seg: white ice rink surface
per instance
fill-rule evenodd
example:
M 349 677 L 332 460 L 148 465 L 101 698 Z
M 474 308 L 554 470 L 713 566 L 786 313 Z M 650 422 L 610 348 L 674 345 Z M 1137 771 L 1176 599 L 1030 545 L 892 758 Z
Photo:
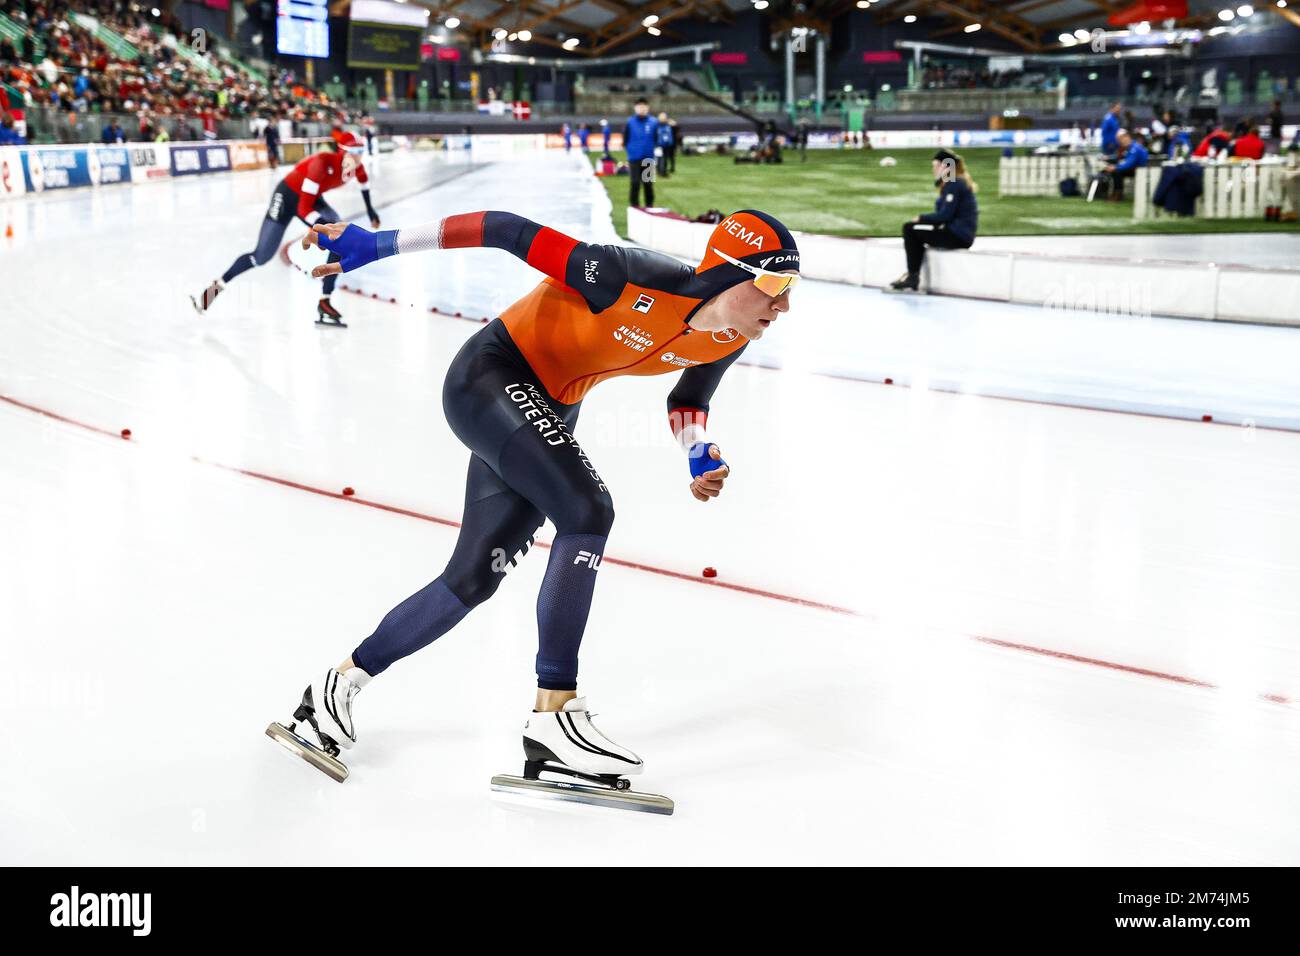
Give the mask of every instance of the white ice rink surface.
M 676 799 L 674 817 L 498 799 L 488 778 L 520 770 L 519 732 L 532 698 L 535 596 L 547 554 L 534 554 L 456 630 L 378 678 L 356 702 L 361 738 L 341 787 L 281 752 L 261 732 L 288 712 L 311 672 L 341 660 L 392 605 L 439 574 L 453 544 L 458 517 L 467 455 L 442 420 L 439 391 L 447 362 L 477 325 L 428 311 L 429 306 L 489 315 L 537 278 L 506 254 L 483 250 L 393 259 L 347 280 L 382 300 L 339 294 L 349 331 L 313 327 L 314 283 L 277 261 L 240 278 L 202 321 L 185 298 L 252 245 L 274 175 L 268 171 L 52 197 L 0 206 L 16 229 L 0 254 L 0 645 L 7 661 L 0 699 L 0 862 L 33 864 L 486 863 L 1300 864 L 1300 433 L 1199 422 L 1200 413 L 1300 428 L 1300 331 L 1167 320 L 1112 320 L 808 283 L 764 342 L 723 380 L 709 422 L 735 472 L 721 500 L 697 504 L 663 419 L 671 377 L 606 382 L 588 399 L 577 434 L 613 490 L 618 513 L 582 654 L 582 684 L 605 731 L 647 758 L 638 786 Z M 584 237 L 611 235 L 601 196 L 574 161 L 558 156 L 481 168 L 383 210 L 387 227 L 477 208 L 509 208 Z M 419 159 L 392 158 L 376 177 L 376 202 L 401 193 Z M 1176 415 L 1193 421 L 983 397 L 977 392 Z M 324 494 L 346 487 L 390 511 Z

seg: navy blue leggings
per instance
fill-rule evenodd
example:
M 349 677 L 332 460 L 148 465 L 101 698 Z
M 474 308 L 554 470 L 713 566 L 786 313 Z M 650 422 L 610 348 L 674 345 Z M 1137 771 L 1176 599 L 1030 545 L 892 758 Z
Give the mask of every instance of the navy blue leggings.
M 549 517 L 557 531 L 537 605 L 539 648 L 536 663 L 539 687 L 560 690 L 576 689 L 578 653 L 605 544 L 614 519 L 613 502 L 604 482 L 572 435 L 580 405 L 562 405 L 549 395 L 511 339 L 499 319 L 472 336 L 453 361 L 444 384 L 443 406 L 453 432 L 473 453 L 469 463 L 462 528 L 449 563 L 439 578 L 392 610 L 353 654 L 353 662 L 371 675 L 432 642 L 461 620 L 469 610 L 491 597 L 510 568 L 527 552 L 542 521 Z
M 276 255 L 288 225 L 296 217 L 298 197 L 282 180 L 274 192 L 260 229 L 257 244 L 253 252 L 240 255 L 222 276 L 222 282 L 227 283 L 249 269 L 266 264 Z M 313 209 L 319 214 L 319 222 L 328 224 L 340 221 L 337 213 L 319 196 Z M 331 294 L 337 281 L 337 275 L 329 275 L 322 280 L 322 291 L 327 297 Z M 326 261 L 333 262 L 339 261 L 339 257 L 332 252 Z

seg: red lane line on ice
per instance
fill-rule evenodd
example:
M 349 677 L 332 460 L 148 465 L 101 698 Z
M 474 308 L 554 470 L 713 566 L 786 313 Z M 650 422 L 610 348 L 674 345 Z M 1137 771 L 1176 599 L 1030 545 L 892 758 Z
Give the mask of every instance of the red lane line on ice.
M 698 577 L 692 574 L 605 555 L 602 562 L 712 587 L 716 587 L 815 609 L 824 610 L 851 617 L 867 617 L 863 613 L 856 610 L 745 585 Z M 450 519 L 336 492 L 284 478 L 221 463 L 195 456 L 189 456 L 194 462 L 293 489 L 453 528 L 461 528 L 461 522 Z M 123 435 L 0 394 L 0 400 L 19 408 L 98 434 L 124 441 Z M 535 542 L 538 547 L 549 548 L 549 542 Z
M 1149 677 L 1189 686 L 1220 691 L 1219 686 L 1203 680 L 1105 660 L 979 635 L 970 635 L 974 640 L 986 644 L 1003 648 L 1090 665 L 1107 669 Z M 1257 697 L 1270 702 L 1288 705 L 1296 701 L 1281 694 L 1261 693 Z
M 731 590 L 815 609 L 825 610 L 848 616 L 865 617 L 863 613 L 855 610 L 740 584 L 701 578 L 691 574 L 605 555 L 601 562 L 699 584 Z M 461 522 L 446 518 L 336 492 L 283 478 L 195 457 L 194 461 L 259 480 L 334 499 L 449 527 L 461 528 Z M 534 546 L 549 549 L 549 542 L 537 541 Z
M 194 462 L 258 480 L 309 493 L 449 527 L 460 528 L 461 522 L 400 507 L 347 495 L 284 478 L 204 459 L 197 456 L 189 456 Z M 686 573 L 608 556 L 602 560 L 611 564 L 703 585 L 711 586 L 847 616 L 869 619 L 873 616 L 856 610 L 743 585 L 699 577 Z M 967 635 L 970 639 L 989 645 L 1163 680 L 1204 689 L 1219 690 L 1218 686 L 1202 680 L 980 635 Z M 122 441 L 122 435 L 0 394 L 0 401 L 75 427 Z M 1257 696 L 1264 701 L 1286 705 L 1296 703 L 1295 699 L 1278 694 L 1261 693 Z M 538 547 L 549 548 L 549 542 L 535 542 Z
M 2 395 L 0 395 L 0 400 L 14 406 L 60 422 L 113 438 L 121 440 L 126 440 L 120 432 L 114 432 L 72 419 L 54 412 Z

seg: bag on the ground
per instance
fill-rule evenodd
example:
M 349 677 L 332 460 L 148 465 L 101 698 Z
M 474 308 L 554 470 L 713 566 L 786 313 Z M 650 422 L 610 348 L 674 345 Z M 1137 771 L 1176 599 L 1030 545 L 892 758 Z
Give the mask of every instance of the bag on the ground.
M 1073 177 L 1068 177 L 1060 181 L 1059 186 L 1060 195 L 1063 197 L 1076 197 L 1082 195 L 1077 178 Z

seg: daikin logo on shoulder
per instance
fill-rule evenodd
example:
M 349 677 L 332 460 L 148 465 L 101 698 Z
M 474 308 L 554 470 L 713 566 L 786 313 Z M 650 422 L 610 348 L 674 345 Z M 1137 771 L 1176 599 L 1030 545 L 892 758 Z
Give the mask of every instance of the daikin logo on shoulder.
M 74 885 L 69 893 L 58 893 L 52 896 L 50 922 L 54 927 L 130 927 L 134 936 L 149 936 L 151 929 L 151 893 L 81 893 L 78 886 Z

